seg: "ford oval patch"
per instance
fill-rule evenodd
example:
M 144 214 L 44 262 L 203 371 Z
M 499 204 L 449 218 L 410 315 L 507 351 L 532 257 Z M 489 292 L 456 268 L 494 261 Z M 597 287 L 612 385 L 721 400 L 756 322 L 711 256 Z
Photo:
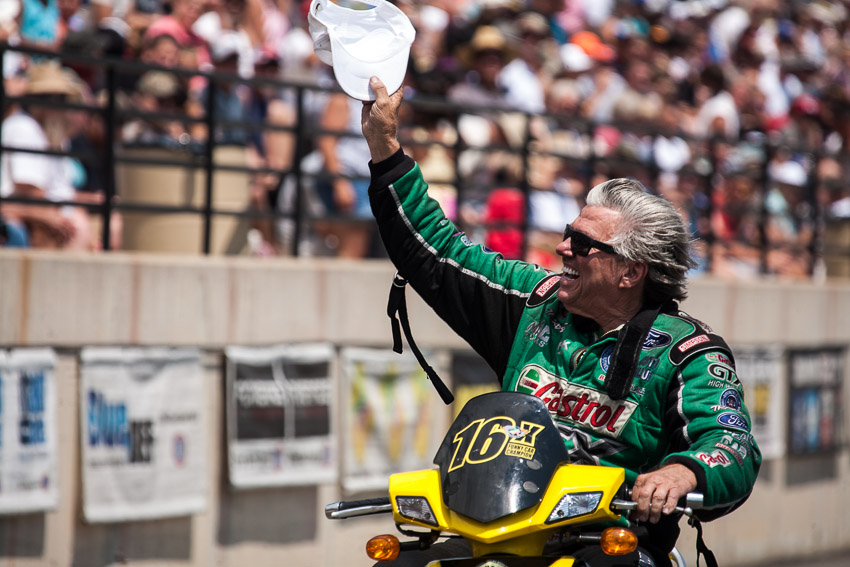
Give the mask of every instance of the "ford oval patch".
M 749 432 L 749 427 L 744 418 L 736 413 L 726 412 L 721 414 L 717 418 L 717 422 L 725 427 L 742 431 Z
M 651 328 L 643 344 L 642 349 L 647 350 L 663 347 L 672 344 L 672 337 L 670 334 Z

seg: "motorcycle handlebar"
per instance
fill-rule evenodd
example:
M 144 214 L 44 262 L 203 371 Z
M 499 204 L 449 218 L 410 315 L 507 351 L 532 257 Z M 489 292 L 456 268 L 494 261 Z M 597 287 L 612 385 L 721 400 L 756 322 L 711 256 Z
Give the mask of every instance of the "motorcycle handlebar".
M 327 518 L 332 519 L 346 519 L 345 518 L 392 512 L 392 505 L 388 496 L 369 499 L 334 502 L 325 506 L 325 514 Z
M 685 498 L 679 500 L 680 505 L 675 508 L 674 512 L 691 517 L 694 511 L 703 507 L 704 497 L 703 493 L 692 492 L 687 494 Z M 625 511 L 635 510 L 637 507 L 637 503 L 631 500 L 615 499 L 611 502 L 611 507 L 616 510 Z M 628 490 L 628 496 L 631 497 L 631 490 Z

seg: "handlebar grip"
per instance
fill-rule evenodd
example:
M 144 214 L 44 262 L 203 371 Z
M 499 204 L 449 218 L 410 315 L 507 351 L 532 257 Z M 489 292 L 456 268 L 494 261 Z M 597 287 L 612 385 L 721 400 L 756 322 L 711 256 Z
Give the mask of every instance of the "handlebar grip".
M 353 517 L 392 512 L 392 505 L 388 496 L 377 498 L 348 501 L 339 501 L 326 505 L 325 510 L 326 517 L 330 519 L 343 519 Z
M 388 496 L 386 497 L 382 497 L 367 499 L 347 501 L 341 501 L 337 503 L 339 505 L 337 509 L 343 511 L 363 507 L 388 505 L 390 504 L 390 500 Z
M 704 494 L 696 492 L 692 492 L 687 494 L 686 499 L 686 506 L 695 510 L 700 509 L 704 507 Z
M 696 492 L 691 492 L 679 500 L 679 504 L 674 510 L 675 512 L 686 515 L 690 517 L 694 511 L 704 507 L 704 494 Z M 632 494 L 631 488 L 626 490 L 628 500 L 616 498 L 611 502 L 611 508 L 618 511 L 637 510 L 637 503 L 631 500 Z

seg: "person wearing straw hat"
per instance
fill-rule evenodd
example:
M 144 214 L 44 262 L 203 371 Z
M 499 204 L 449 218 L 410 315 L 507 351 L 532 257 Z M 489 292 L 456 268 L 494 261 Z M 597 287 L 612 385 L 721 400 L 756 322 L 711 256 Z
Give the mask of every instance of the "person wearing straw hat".
M 459 50 L 459 58 L 468 71 L 463 82 L 450 88 L 447 95 L 449 100 L 461 104 L 503 108 L 512 108 L 507 98 L 507 92 L 498 80 L 506 64 L 514 57 L 514 50 L 503 33 L 494 26 L 484 25 L 477 28 L 469 43 Z
M 81 86 L 73 71 L 62 67 L 54 60 L 31 65 L 28 72 L 26 94 L 39 102 L 14 110 L 3 122 L 1 137 L 4 146 L 40 151 L 62 151 L 68 148 L 69 111 L 49 105 L 53 101 L 60 102 L 79 94 Z M 57 202 L 77 200 L 77 193 L 71 181 L 68 160 L 62 157 L 32 153 L 5 151 L 2 156 L 2 174 L 0 178 L 0 197 L 16 197 Z M 55 248 L 90 249 L 93 238 L 88 215 L 83 208 L 68 206 L 47 206 L 36 204 L 4 202 L 2 211 L 7 221 L 27 231 L 30 245 L 34 247 Z

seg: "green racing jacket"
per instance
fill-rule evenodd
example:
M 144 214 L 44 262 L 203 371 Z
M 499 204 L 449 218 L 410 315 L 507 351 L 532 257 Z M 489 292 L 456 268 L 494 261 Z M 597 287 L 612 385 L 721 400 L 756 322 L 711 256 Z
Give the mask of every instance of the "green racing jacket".
M 418 165 L 401 151 L 372 167 L 372 181 L 369 191 L 372 209 L 389 257 L 414 289 L 501 377 L 501 389 L 537 395 L 547 404 L 574 462 L 624 467 L 629 485 L 638 475 L 671 463 L 682 463 L 695 473 L 706 507 L 697 514 L 706 521 L 730 512 L 746 500 L 755 482 L 762 456 L 750 432 L 750 419 L 729 347 L 705 325 L 676 308 L 659 313 L 643 343 L 629 393 L 622 399 L 612 399 L 602 387 L 617 339 L 617 330 L 603 335 L 593 321 L 567 312 L 556 297 L 560 276 L 528 262 L 505 260 L 501 255 L 471 241 L 445 216 L 436 201 L 430 198 Z

